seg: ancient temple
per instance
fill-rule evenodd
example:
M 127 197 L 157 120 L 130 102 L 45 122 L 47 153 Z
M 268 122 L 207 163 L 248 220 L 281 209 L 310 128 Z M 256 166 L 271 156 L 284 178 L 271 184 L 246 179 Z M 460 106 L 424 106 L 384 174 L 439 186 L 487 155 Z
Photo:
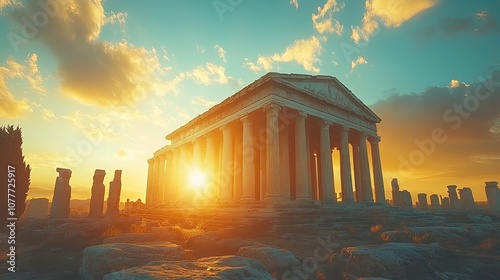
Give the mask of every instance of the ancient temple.
M 379 148 L 379 138 L 376 125 L 381 119 L 363 103 L 335 77 L 292 74 L 268 73 L 165 137 L 172 142 L 156 151 L 149 161 L 146 201 L 147 205 L 175 204 L 195 200 L 224 203 L 254 201 L 282 202 L 291 201 L 337 201 L 337 195 L 344 202 L 355 201 L 385 203 L 384 187 Z M 333 166 L 332 153 L 336 148 L 340 154 L 339 166 Z M 334 186 L 334 168 L 340 168 L 340 186 Z

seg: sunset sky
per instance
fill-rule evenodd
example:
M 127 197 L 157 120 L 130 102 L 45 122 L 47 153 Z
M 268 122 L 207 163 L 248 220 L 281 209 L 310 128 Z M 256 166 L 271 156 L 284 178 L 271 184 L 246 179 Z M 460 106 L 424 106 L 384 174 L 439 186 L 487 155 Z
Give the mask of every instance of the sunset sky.
M 145 199 L 147 160 L 158 149 L 166 144 L 165 135 L 270 71 L 335 76 L 383 119 L 379 129 L 386 193 L 390 192 L 390 179 L 398 177 L 401 188 L 411 191 L 415 202 L 418 192 L 446 194 L 446 185 L 471 186 L 475 200 L 485 200 L 484 181 L 500 181 L 500 2 L 488 0 L 461 1 L 445 0 L 370 0 L 363 1 L 298 0 L 132 1 L 43 0 L 39 1 L 0 0 L 0 121 L 0 125 L 18 125 L 22 128 L 26 161 L 32 166 L 30 197 L 52 197 L 57 166 L 73 169 L 71 181 L 73 198 L 89 198 L 94 169 L 106 169 L 106 187 L 116 169 L 122 169 L 122 199 Z

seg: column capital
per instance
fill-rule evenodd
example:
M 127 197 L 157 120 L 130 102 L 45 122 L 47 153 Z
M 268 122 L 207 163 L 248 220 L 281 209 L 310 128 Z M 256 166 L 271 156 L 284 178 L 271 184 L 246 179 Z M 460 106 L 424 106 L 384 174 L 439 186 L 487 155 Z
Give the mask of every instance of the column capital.
M 230 131 L 230 130 L 232 127 L 232 125 L 228 124 L 224 124 L 226 125 L 222 125 L 219 129 L 224 133 L 226 131 Z
M 147 160 L 148 164 L 153 164 L 154 162 L 154 158 L 154 157 Z
M 283 107 L 276 103 L 268 103 L 270 104 L 266 104 L 263 108 L 265 112 L 266 112 L 268 116 L 271 115 L 275 115 L 277 117 L 279 112 L 282 108 Z
M 377 135 L 378 136 L 372 136 L 372 135 L 368 137 L 368 141 L 373 144 L 378 143 L 381 141 L 381 137 Z
M 165 160 L 166 158 L 166 153 L 161 153 L 163 154 L 158 155 L 159 159 L 161 160 Z
M 368 137 L 368 134 L 365 132 L 360 131 L 360 140 L 362 141 L 366 141 Z
M 345 125 L 341 126 L 341 130 L 344 132 L 346 132 L 346 133 L 350 131 L 351 128 L 347 126 L 343 126 Z
M 243 125 L 247 125 L 251 124 L 251 121 L 248 115 L 246 115 L 242 117 L 241 116 L 240 121 L 242 121 Z
M 332 124 L 332 122 L 325 120 L 321 120 L 320 119 L 319 124 L 321 127 L 322 128 L 329 128 Z
M 303 119 L 307 118 L 308 114 L 302 111 L 299 111 L 297 115 L 298 118 L 305 118 Z

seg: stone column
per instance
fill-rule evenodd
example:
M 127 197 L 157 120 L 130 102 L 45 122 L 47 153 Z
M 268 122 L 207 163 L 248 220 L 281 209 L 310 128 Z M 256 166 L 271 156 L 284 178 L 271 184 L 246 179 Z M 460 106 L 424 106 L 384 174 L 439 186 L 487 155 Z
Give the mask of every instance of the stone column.
M 440 208 L 440 204 L 438 195 L 436 194 L 434 194 L 430 196 L 430 208 L 436 210 L 434 209 L 438 209 Z
M 173 152 L 169 150 L 166 154 L 166 175 L 165 184 L 163 192 L 163 202 L 166 203 L 171 201 L 172 199 L 172 187 L 173 189 L 172 179 L 175 175 L 173 168 L 174 168 L 173 159 Z
M 153 204 L 155 205 L 159 203 L 159 189 L 161 169 L 160 168 L 160 158 L 156 155 L 153 160 L 154 160 L 154 169 L 153 186 L 151 194 L 152 205 Z
M 114 177 L 113 181 L 110 182 L 110 186 L 108 195 L 107 204 L 106 216 L 110 218 L 117 218 L 119 215 L 120 193 L 121 195 L 121 178 L 122 170 L 115 170 Z
M 349 138 L 348 133 L 350 129 L 346 126 L 342 126 L 340 132 L 340 164 L 341 178 L 341 182 L 342 202 L 353 202 L 353 196 L 352 179 L 350 158 L 349 145 Z
M 60 173 L 56 179 L 54 192 L 52 202 L 50 213 L 50 219 L 64 218 L 68 218 L 70 211 L 71 187 L 69 184 L 69 181 L 72 173 L 70 169 L 60 168 L 56 168 L 56 172 Z
M 423 193 L 419 193 L 417 197 L 418 197 L 419 207 L 422 210 L 428 210 L 427 194 Z
M 279 130 L 278 115 L 281 107 L 275 104 L 269 104 L 264 107 L 264 111 L 266 112 L 266 129 L 267 133 L 266 146 L 266 192 L 265 199 L 270 200 L 278 200 L 281 198 L 280 191 L 280 165 L 279 158 Z
M 180 148 L 178 147 L 172 150 L 172 168 L 171 168 L 173 176 L 170 177 L 169 200 L 171 202 L 177 202 L 179 199 L 179 190 L 180 186 L 179 184 L 180 164 Z
M 280 181 L 281 189 L 280 187 L 281 196 L 287 200 L 291 200 L 290 181 L 290 170 L 289 147 L 289 141 L 288 126 L 282 121 L 280 128 L 279 137 L 280 171 Z
M 216 184 L 215 183 L 217 178 L 215 172 L 216 171 L 215 166 L 215 148 L 214 135 L 212 131 L 206 135 L 205 151 L 204 172 L 206 173 L 208 180 L 208 185 L 206 190 L 204 194 L 208 199 L 214 199 L 216 194 L 215 189 Z
M 160 154 L 159 157 L 160 162 L 159 165 L 159 182 L 157 192 L 157 202 L 158 204 L 162 204 L 163 202 L 165 186 L 166 186 L 166 154 Z
M 373 194 L 371 184 L 369 164 L 368 157 L 366 142 L 367 138 L 367 134 L 362 132 L 360 135 L 359 152 L 360 154 L 361 180 L 363 191 L 363 202 L 373 202 Z
M 233 191 L 232 195 L 233 201 L 237 201 L 241 198 L 243 193 L 242 186 L 242 169 L 243 153 L 242 155 L 243 147 L 243 139 L 242 130 L 239 129 L 239 126 L 235 126 L 233 131 L 234 145 L 234 151 L 233 184 L 233 188 L 232 186 Z
M 393 178 L 391 182 L 392 191 L 393 205 L 394 206 L 402 206 L 401 196 L 400 194 L 400 190 L 397 178 Z
M 307 168 L 308 164 L 307 150 L 306 143 L 306 131 L 305 120 L 308 115 L 300 111 L 296 118 L 295 125 L 295 160 L 296 162 L 295 167 L 296 185 L 295 187 L 297 200 L 311 200 L 311 190 L 307 172 L 310 172 Z
M 325 201 L 335 201 L 335 192 L 333 182 L 333 174 L 332 155 L 330 139 L 330 130 L 331 122 L 323 121 L 320 125 L 320 144 L 319 161 L 320 171 L 319 173 L 321 177 L 320 180 L 320 187 L 322 191 L 321 199 Z
M 201 171 L 201 165 L 203 161 L 202 156 L 202 140 L 201 138 L 197 138 L 197 139 L 193 141 L 193 157 L 192 161 L 195 168 L 199 170 L 197 171 Z
M 234 165 L 233 158 L 233 142 L 232 129 L 229 125 L 225 125 L 221 127 L 222 133 L 222 168 L 220 176 L 221 176 L 220 196 L 219 200 L 222 202 L 232 202 L 232 182 Z
M 460 203 L 461 203 L 463 209 L 468 210 L 475 210 L 476 207 L 472 192 L 470 188 L 469 187 L 465 187 L 463 188 L 458 190 L 459 192 Z
M 251 121 L 248 116 L 245 116 L 240 119 L 243 124 L 243 148 L 242 171 L 242 196 L 240 200 L 245 201 L 256 201 L 255 194 L 255 152 L 253 132 L 253 126 Z
M 383 179 L 383 175 L 381 165 L 380 151 L 379 147 L 380 137 L 370 137 L 371 149 L 372 154 L 373 174 L 374 178 L 375 198 L 376 203 L 382 204 L 386 203 L 385 195 L 385 191 Z
M 94 173 L 93 180 L 93 184 L 91 190 L 91 197 L 90 206 L 89 217 L 96 218 L 101 218 L 103 213 L 103 212 L 105 189 L 103 182 L 105 175 L 106 174 L 104 170 L 96 169 Z
M 452 209 L 460 209 L 461 207 L 460 203 L 459 202 L 457 191 L 457 186 L 455 185 L 447 185 L 449 197 L 451 210 Z
M 353 143 L 353 154 L 354 176 L 354 180 L 356 192 L 356 202 L 360 202 L 363 201 L 363 192 L 361 174 L 360 154 L 359 151 L 359 139 Z
M 146 200 L 146 204 L 151 205 L 152 203 L 153 182 L 154 174 L 154 159 L 152 158 L 150 159 L 148 159 L 148 170 L 147 181 Z
M 185 143 L 179 147 L 180 151 L 177 178 L 176 177 L 177 183 L 178 201 L 183 202 L 191 199 L 190 193 L 188 194 L 186 186 L 188 186 L 188 178 L 189 172 L 188 168 L 189 164 L 189 150 L 188 143 Z
M 494 212 L 500 212 L 500 190 L 498 187 L 498 182 L 494 181 L 489 181 L 491 182 L 485 182 L 485 190 L 488 203 L 489 209 Z

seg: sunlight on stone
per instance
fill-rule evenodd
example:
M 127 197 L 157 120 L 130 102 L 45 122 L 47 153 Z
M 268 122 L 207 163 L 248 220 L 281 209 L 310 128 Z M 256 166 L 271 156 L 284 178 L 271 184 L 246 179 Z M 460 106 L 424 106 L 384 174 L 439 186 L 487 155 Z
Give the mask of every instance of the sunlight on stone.
M 207 178 L 206 174 L 198 170 L 191 170 L 188 176 L 189 184 L 192 188 L 199 190 L 204 186 L 205 186 L 207 182 Z

